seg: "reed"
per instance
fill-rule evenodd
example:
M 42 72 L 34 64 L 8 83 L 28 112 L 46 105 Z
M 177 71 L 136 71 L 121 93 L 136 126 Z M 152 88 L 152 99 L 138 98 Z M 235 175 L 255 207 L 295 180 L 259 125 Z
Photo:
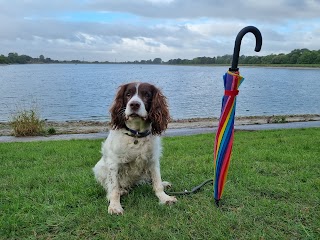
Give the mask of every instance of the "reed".
M 12 118 L 10 122 L 10 125 L 13 131 L 13 135 L 18 137 L 25 136 L 33 136 L 44 135 L 45 131 L 44 128 L 44 122 L 40 117 L 36 109 L 27 109 L 19 111 L 16 114 L 12 115 Z

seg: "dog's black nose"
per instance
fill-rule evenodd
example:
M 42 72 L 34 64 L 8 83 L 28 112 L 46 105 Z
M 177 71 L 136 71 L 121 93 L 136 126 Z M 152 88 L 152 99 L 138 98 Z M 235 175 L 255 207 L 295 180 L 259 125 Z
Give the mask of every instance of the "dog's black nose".
M 140 103 L 136 101 L 132 101 L 130 104 L 131 109 L 134 110 L 138 110 L 140 107 Z

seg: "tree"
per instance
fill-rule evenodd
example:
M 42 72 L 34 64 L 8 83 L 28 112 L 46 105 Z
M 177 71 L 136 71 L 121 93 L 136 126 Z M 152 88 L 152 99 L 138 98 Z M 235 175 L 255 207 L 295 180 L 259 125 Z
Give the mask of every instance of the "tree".
M 40 55 L 39 58 L 40 62 L 45 62 L 45 57 L 42 55 Z
M 51 58 L 47 58 L 46 57 L 45 62 L 48 63 L 52 62 Z
M 26 64 L 28 61 L 28 56 L 24 55 L 20 55 L 22 56 L 18 56 L 16 60 L 18 62 L 16 63 L 22 64 Z
M 8 58 L 3 55 L 1 55 L 0 58 L 0 64 L 5 64 L 9 63 L 8 59 L 6 59 Z
M 290 54 L 288 57 L 290 65 L 291 64 L 296 64 L 298 60 L 299 56 L 299 54 L 295 53 L 294 54 Z
M 18 61 L 18 54 L 16 53 L 9 53 L 8 56 L 9 63 L 17 63 Z
M 153 60 L 153 64 L 161 64 L 162 63 L 162 59 L 160 58 L 156 58 Z
M 272 60 L 273 59 L 275 55 L 274 54 L 270 54 L 272 55 L 269 55 L 262 57 L 261 63 L 264 64 L 271 64 Z
M 315 62 L 316 58 L 317 58 L 316 53 L 314 53 L 310 51 L 304 51 L 300 56 L 297 61 L 297 63 L 302 64 L 311 64 Z

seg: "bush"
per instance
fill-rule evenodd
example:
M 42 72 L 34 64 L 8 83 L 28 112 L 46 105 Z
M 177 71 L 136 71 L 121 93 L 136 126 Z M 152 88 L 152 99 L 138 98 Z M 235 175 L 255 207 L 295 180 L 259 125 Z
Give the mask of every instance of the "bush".
M 43 135 L 44 133 L 44 123 L 40 118 L 36 111 L 37 110 L 32 109 L 30 110 L 24 110 L 20 111 L 14 115 L 12 117 L 10 124 L 13 130 L 15 136 L 19 137 L 20 136 L 32 136 Z
M 56 134 L 56 129 L 52 127 L 47 130 L 47 131 L 49 135 L 52 135 Z

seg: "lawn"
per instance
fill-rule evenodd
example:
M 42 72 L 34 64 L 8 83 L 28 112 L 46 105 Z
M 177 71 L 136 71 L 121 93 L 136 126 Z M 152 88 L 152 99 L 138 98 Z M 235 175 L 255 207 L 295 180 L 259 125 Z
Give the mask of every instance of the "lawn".
M 137 187 L 121 200 L 125 211 L 124 216 L 112 216 L 107 213 L 107 204 L 104 191 L 95 181 L 91 169 L 100 157 L 101 140 L 81 140 L 21 143 L 0 143 L 0 239 L 221 239 L 320 239 L 320 128 L 308 129 L 246 132 L 236 132 L 233 153 L 228 178 L 222 198 L 220 208 L 215 208 L 212 186 L 205 186 L 203 190 L 194 195 L 178 197 L 178 203 L 172 206 L 159 205 L 151 187 L 147 185 Z M 163 139 L 164 152 L 161 164 L 163 180 L 173 182 L 173 191 L 189 190 L 194 186 L 213 176 L 213 165 L 212 154 L 214 134 L 206 134 L 184 137 L 168 137 Z

